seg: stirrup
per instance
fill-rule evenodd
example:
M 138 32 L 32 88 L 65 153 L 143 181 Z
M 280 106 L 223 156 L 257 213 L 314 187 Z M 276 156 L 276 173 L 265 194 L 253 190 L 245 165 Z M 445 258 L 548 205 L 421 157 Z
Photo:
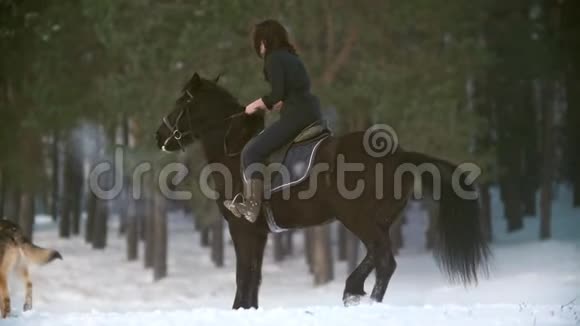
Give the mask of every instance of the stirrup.
M 254 223 L 257 219 L 260 212 L 261 203 L 258 203 L 254 201 L 250 200 L 249 200 L 239 205 L 242 207 L 236 209 L 243 215 L 245 219 L 251 223 Z M 244 210 L 242 211 L 239 210 Z
M 225 200 L 223 203 L 226 208 L 233 214 L 237 217 L 241 219 L 242 215 L 237 208 L 236 205 L 239 197 L 243 198 L 242 199 L 241 203 L 245 203 L 245 199 L 242 193 L 237 193 L 232 200 Z

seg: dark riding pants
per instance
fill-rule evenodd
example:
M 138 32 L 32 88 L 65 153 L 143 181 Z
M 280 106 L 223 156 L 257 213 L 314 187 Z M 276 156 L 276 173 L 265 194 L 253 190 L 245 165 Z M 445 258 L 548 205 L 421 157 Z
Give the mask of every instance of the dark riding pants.
M 269 126 L 247 143 L 244 149 L 242 157 L 244 169 L 251 164 L 256 163 L 264 163 L 268 156 L 276 150 L 289 143 L 303 130 L 309 125 L 316 121 L 318 117 L 314 116 L 307 118 L 298 118 L 288 115 L 282 114 L 280 119 Z M 254 178 L 260 178 L 264 176 L 260 173 L 254 173 L 249 177 Z

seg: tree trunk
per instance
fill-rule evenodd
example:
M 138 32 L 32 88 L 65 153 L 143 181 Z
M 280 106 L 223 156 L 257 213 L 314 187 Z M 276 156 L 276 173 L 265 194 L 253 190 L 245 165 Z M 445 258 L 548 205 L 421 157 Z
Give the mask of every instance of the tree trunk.
M 482 227 L 484 236 L 487 242 L 491 242 L 493 237 L 492 232 L 492 223 L 491 202 L 490 187 L 488 183 L 483 183 L 480 188 L 480 220 Z
M 154 219 L 155 211 L 154 213 L 155 206 L 154 208 L 153 198 L 148 198 L 146 202 L 146 208 L 144 216 L 144 249 L 145 247 L 144 256 L 145 254 L 144 264 L 145 268 L 152 268 L 154 265 Z
M 69 185 L 68 178 L 65 172 L 65 181 L 64 179 L 65 186 L 64 193 L 62 197 L 62 210 L 61 215 L 59 219 L 59 236 L 62 238 L 70 238 L 70 231 L 71 203 L 72 201 L 70 197 L 72 196 L 70 189 L 67 189 Z
M 498 97 L 496 105 L 494 107 L 494 116 L 497 121 L 496 134 L 496 148 L 499 176 L 500 191 L 504 210 L 504 215 L 506 219 L 508 232 L 513 232 L 523 228 L 523 208 L 522 177 L 524 168 L 522 163 L 525 157 L 522 147 L 522 141 L 526 139 L 525 136 L 529 137 L 529 126 L 525 123 L 520 122 L 525 118 L 521 117 L 523 105 L 519 103 L 523 96 L 522 93 L 523 88 L 519 87 L 519 83 L 511 79 L 513 76 L 505 80 L 496 80 L 494 86 L 497 92 L 494 96 Z M 505 92 L 509 88 L 513 90 L 510 92 Z M 530 138 L 526 141 L 532 141 Z
M 425 232 L 426 244 L 426 249 L 431 250 L 435 247 L 437 239 L 437 225 L 439 217 L 439 203 L 431 199 L 427 199 L 422 202 L 423 209 L 427 212 L 428 218 L 428 224 L 427 228 Z
M 286 248 L 286 255 L 289 256 L 293 256 L 294 250 L 293 237 L 294 231 L 292 230 L 288 230 L 290 231 L 285 232 L 286 238 L 285 236 L 286 242 L 285 246 Z
M 212 227 L 211 252 L 212 261 L 215 263 L 216 267 L 224 267 L 224 224 L 223 219 L 220 215 L 213 224 Z
M 154 202 L 153 241 L 154 248 L 153 253 L 154 260 L 153 261 L 153 275 L 155 282 L 167 276 L 167 244 L 168 240 L 167 235 L 167 225 L 166 208 L 167 202 L 160 193 L 155 192 L 154 197 Z
M 125 176 L 124 181 L 124 188 L 122 191 L 120 196 L 121 202 L 119 209 L 119 224 L 118 235 L 124 235 L 129 227 L 131 217 L 129 211 L 130 202 L 134 201 L 133 200 L 130 195 L 131 184 L 130 183 L 130 178 L 127 176 Z
M 566 130 L 568 167 L 573 194 L 573 207 L 580 207 L 580 127 L 580 87 L 580 63 L 578 59 L 580 56 L 580 48 L 577 42 L 566 42 L 565 51 L 562 52 L 566 54 L 566 99 L 567 109 L 565 121 L 566 123 Z M 565 1 L 560 3 L 562 18 L 561 39 L 568 40 L 577 40 L 579 24 L 578 15 L 580 8 L 580 2 L 576 1 Z M 572 214 L 572 216 L 580 216 L 580 214 Z
M 94 231 L 94 221 L 96 220 L 97 212 L 97 198 L 95 194 L 91 191 L 89 191 L 87 199 L 87 218 L 85 224 L 85 243 L 92 243 L 93 239 Z
M 524 105 L 526 108 L 532 108 L 526 114 L 520 117 L 521 119 L 519 123 L 525 125 L 524 133 L 519 140 L 521 148 L 521 154 L 520 189 L 522 204 L 522 214 L 527 217 L 536 217 L 536 193 L 538 189 L 539 173 L 539 153 L 538 149 L 539 145 L 539 139 L 537 122 L 538 117 L 541 113 L 541 104 L 535 90 L 534 83 L 530 81 L 523 82 L 525 93 L 524 98 L 526 98 Z
M 139 213 L 139 217 L 137 221 L 138 225 L 139 225 L 138 229 L 139 239 L 144 242 L 145 242 L 147 238 L 148 222 L 149 221 L 148 216 L 152 214 L 150 210 L 152 209 L 151 201 L 147 199 L 143 199 L 138 202 L 139 204 L 138 209 Z
M 72 202 L 71 203 L 71 226 L 73 235 L 80 235 L 80 229 L 82 208 L 83 186 L 82 168 L 79 162 L 75 160 L 74 173 L 72 183 L 72 188 L 74 189 L 71 195 Z
M 573 207 L 580 207 L 580 180 L 575 180 L 575 181 L 573 184 Z
M 540 219 L 541 217 L 540 226 L 540 239 L 544 240 L 551 238 L 551 199 L 552 195 L 551 182 L 543 177 L 540 202 Z
M 133 261 L 138 259 L 139 239 L 139 234 L 137 216 L 137 205 L 136 201 L 131 198 L 127 204 L 127 227 L 126 231 L 127 239 L 127 257 L 128 261 Z
M 108 207 L 105 202 L 101 200 L 97 200 L 97 213 L 93 222 L 94 230 L 92 241 L 92 245 L 94 249 L 103 249 L 107 246 L 108 220 L 109 211 L 108 213 Z
M 194 227 L 194 231 L 196 231 L 201 232 L 201 231 L 203 227 L 201 221 L 201 219 L 197 216 L 194 215 L 193 218 Z M 193 207 L 192 209 L 192 215 L 193 213 Z M 190 206 L 188 207 L 191 207 L 191 203 Z
M 35 214 L 40 214 L 49 215 L 50 213 L 50 193 L 48 190 L 44 189 L 40 191 L 39 197 L 39 201 L 40 201 L 37 206 L 35 203 Z
M 77 190 L 75 186 L 76 172 L 75 160 L 74 156 L 72 140 L 72 136 L 69 134 L 66 144 L 64 159 L 64 176 L 63 185 L 62 208 L 62 213 L 59 222 L 59 235 L 63 238 L 69 238 L 71 234 L 71 228 L 74 223 L 74 205 Z
M 325 284 L 333 280 L 334 276 L 333 263 L 333 258 L 331 246 L 329 225 L 320 225 L 312 228 L 312 260 L 314 279 L 314 285 L 320 285 Z
M 570 179 L 572 185 L 573 207 L 580 207 L 580 141 L 580 113 L 580 76 L 578 76 L 576 81 L 572 81 L 570 77 L 567 85 L 568 105 L 568 110 L 566 119 L 567 125 L 567 147 L 568 167 Z M 580 67 L 578 67 L 578 75 L 580 75 Z
M 536 192 L 538 188 L 537 177 L 535 176 L 540 168 L 539 166 L 535 166 L 532 171 L 529 166 L 526 170 L 525 168 L 520 171 L 517 182 L 519 186 L 518 192 L 520 197 L 520 209 L 522 218 L 532 218 L 536 217 Z M 522 160 L 532 160 L 536 161 L 539 159 L 523 156 Z
M 313 232 L 312 228 L 308 228 L 303 231 L 304 237 L 304 251 L 305 255 L 306 263 L 309 268 L 309 272 L 312 273 L 314 272 L 313 263 L 313 259 L 312 255 L 313 249 L 313 242 L 312 240 L 313 236 Z
M 513 232 L 522 229 L 523 227 L 522 205 L 519 190 L 518 192 L 517 178 L 512 176 L 506 176 L 504 182 L 502 189 L 504 207 L 504 211 L 507 221 L 507 232 Z
M 552 184 L 554 176 L 554 146 L 553 139 L 554 117 L 555 103 L 544 103 L 542 111 L 543 118 L 542 135 L 542 184 L 540 198 L 540 240 L 549 239 L 551 236 L 551 212 L 552 190 Z M 553 96 L 544 96 L 547 98 L 553 98 L 557 93 L 555 85 L 550 88 Z
M 138 205 L 137 201 L 142 201 L 142 199 L 136 199 L 131 195 L 132 183 L 130 177 L 126 176 L 124 186 L 122 193 L 123 202 L 120 211 L 120 216 L 119 235 L 123 235 L 126 234 L 127 250 L 127 257 L 128 261 L 133 261 L 138 259 L 139 235 L 139 227 L 138 216 L 141 216 L 138 212 Z
M 13 189 L 11 196 L 12 206 L 12 213 L 7 216 L 8 220 L 9 220 L 15 223 L 18 223 L 19 218 L 21 209 L 21 190 L 19 186 L 15 186 Z
M 57 221 L 58 219 L 59 198 L 60 170 L 59 147 L 59 143 L 60 139 L 59 132 L 56 128 L 53 132 L 53 139 L 51 156 L 52 166 L 52 176 L 51 199 L 51 213 L 53 221 Z
M 337 229 L 338 235 L 338 255 L 337 257 L 338 261 L 346 261 L 347 259 L 347 240 L 348 230 L 341 224 L 339 224 Z
M 535 186 L 527 185 L 530 187 L 524 187 L 524 189 L 522 189 L 522 196 L 523 212 L 524 216 L 529 217 L 535 217 L 536 215 L 536 188 Z
M 283 261 L 285 254 L 285 250 L 283 242 L 283 237 L 286 233 L 272 233 L 271 237 L 273 241 L 273 249 L 274 261 L 277 262 Z
M 210 243 L 210 227 L 206 226 L 202 226 L 200 237 L 200 245 L 205 248 L 209 247 Z
M 120 219 L 119 224 L 119 235 L 125 234 L 128 227 L 129 220 L 131 217 L 128 213 L 128 207 L 127 203 L 132 199 L 130 195 L 131 183 L 130 175 L 125 175 L 124 188 L 122 193 L 122 197 L 123 203 L 120 210 L 119 215 Z M 127 116 L 123 115 L 121 122 L 122 138 L 122 143 L 125 149 L 130 149 L 129 138 L 130 131 L 129 124 L 129 120 Z
M 23 191 L 21 194 L 19 224 L 22 229 L 23 234 L 32 241 L 33 234 L 34 216 L 35 212 L 34 211 L 34 197 L 31 193 L 27 191 Z
M 3 219 L 5 216 L 5 209 L 6 189 L 6 176 L 4 175 L 4 171 L 1 167 L 0 170 L 0 219 Z
M 347 274 L 350 274 L 356 267 L 359 263 L 359 248 L 360 240 L 349 231 L 347 231 Z
M 402 225 L 404 224 L 405 220 L 405 215 L 401 213 L 401 216 L 398 216 L 395 221 L 391 226 L 389 230 L 389 234 L 391 241 L 392 251 L 394 255 L 398 255 L 399 250 L 403 247 Z

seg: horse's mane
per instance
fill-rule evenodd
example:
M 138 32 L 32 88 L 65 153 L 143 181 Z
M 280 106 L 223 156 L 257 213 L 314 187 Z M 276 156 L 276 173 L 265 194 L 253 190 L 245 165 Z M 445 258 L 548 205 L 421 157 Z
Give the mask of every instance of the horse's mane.
M 213 108 L 195 112 L 196 118 L 202 121 L 214 121 L 217 119 L 222 119 L 233 114 L 243 111 L 243 106 L 239 103 L 238 99 L 222 86 L 218 85 L 216 81 L 194 75 L 191 79 L 186 82 L 182 88 L 183 93 L 189 92 L 196 98 L 204 102 L 204 107 L 209 107 Z

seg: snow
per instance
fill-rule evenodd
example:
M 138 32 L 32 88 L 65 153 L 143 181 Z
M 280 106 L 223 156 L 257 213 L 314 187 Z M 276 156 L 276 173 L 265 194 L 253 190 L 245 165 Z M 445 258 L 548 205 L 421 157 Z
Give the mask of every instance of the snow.
M 387 325 L 486 325 L 573 325 L 573 314 L 569 313 L 570 317 L 550 307 L 521 307 L 510 305 L 478 305 L 470 307 L 460 306 L 439 306 L 399 307 L 384 305 L 373 305 L 351 308 L 329 307 L 315 307 L 307 309 L 291 308 L 279 308 L 254 311 L 226 311 L 209 308 L 202 308 L 190 310 L 164 312 L 102 313 L 94 312 L 86 314 L 74 313 L 59 315 L 44 313 L 25 315 L 12 324 L 17 325 L 54 326 L 52 325 L 71 326 L 82 325 L 86 326 L 101 325 L 119 326 L 164 325 L 250 325 L 254 326 L 263 325 L 334 325 L 338 326 L 369 325 L 376 323 Z
M 480 280 L 479 286 L 466 288 L 448 283 L 431 256 L 423 250 L 424 242 L 422 238 L 426 217 L 415 204 L 410 207 L 409 215 L 413 217 L 403 227 L 406 245 L 397 258 L 398 267 L 391 281 L 383 304 L 373 304 L 365 300 L 360 306 L 343 308 L 341 298 L 346 275 L 344 262 L 336 262 L 335 281 L 323 286 L 314 287 L 303 256 L 301 234 L 295 236 L 297 253 L 281 264 L 274 264 L 270 245 L 267 249 L 263 272 L 264 276 L 260 294 L 260 310 L 230 311 L 235 291 L 235 261 L 231 246 L 226 246 L 226 267 L 217 270 L 211 263 L 208 250 L 200 247 L 192 222 L 178 213 L 170 214 L 169 278 L 153 283 L 152 272 L 143 270 L 142 261 L 126 262 L 124 238 L 117 236 L 116 226 L 112 224 L 108 248 L 103 251 L 94 251 L 80 238 L 65 240 L 58 238 L 56 226 L 48 218 L 40 216 L 35 235 L 35 242 L 40 245 L 56 248 L 63 254 L 64 260 L 31 270 L 34 286 L 34 310 L 26 313 L 19 312 L 23 302 L 23 288 L 16 276 L 10 279 L 14 313 L 9 319 L 0 321 L 2 325 L 27 326 L 81 325 L 85 326 L 146 325 L 361 325 L 369 324 L 400 325 L 580 325 L 580 211 L 570 208 L 569 193 L 563 188 L 554 207 L 553 240 L 537 242 L 539 231 L 538 218 L 526 218 L 524 230 L 509 235 L 505 233 L 505 226 L 498 200 L 494 193 L 494 228 L 493 261 L 490 278 Z M 366 284 L 366 291 L 370 292 L 374 279 L 371 275 Z

